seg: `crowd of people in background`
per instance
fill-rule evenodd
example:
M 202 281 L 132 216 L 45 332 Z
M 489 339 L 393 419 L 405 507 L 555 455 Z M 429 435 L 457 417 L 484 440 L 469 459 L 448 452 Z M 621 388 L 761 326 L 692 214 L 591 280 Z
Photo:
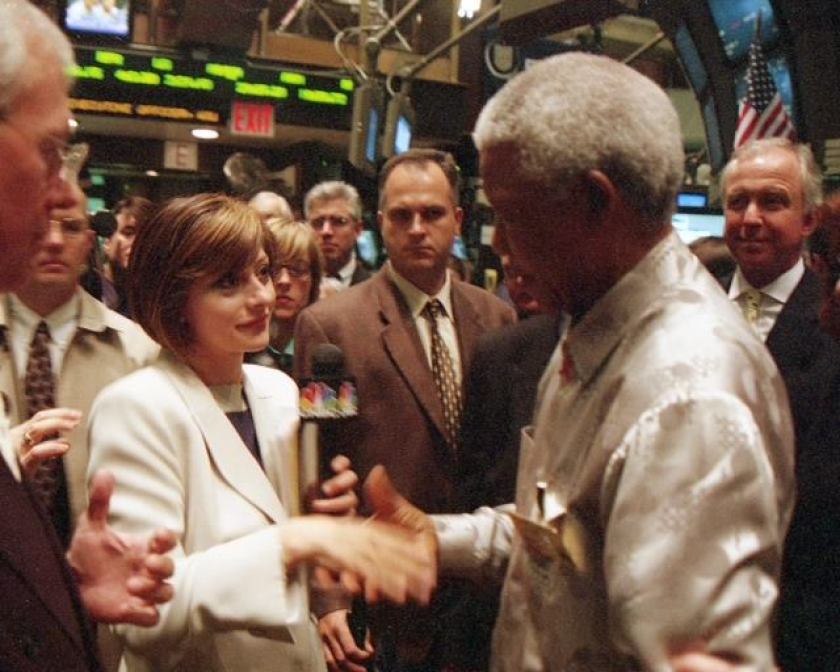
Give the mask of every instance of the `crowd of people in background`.
M 483 109 L 474 132 L 484 190 L 497 215 L 493 248 L 500 255 L 506 290 L 500 298 L 453 268 L 453 248 L 465 220 L 458 167 L 450 153 L 415 148 L 386 161 L 379 175 L 376 221 L 388 259 L 379 269 L 368 268 L 356 247 L 365 226 L 362 199 L 354 186 L 336 179 L 313 185 L 297 210 L 280 193 L 196 194 L 158 203 L 133 194 L 113 205 L 114 226 L 93 232 L 84 191 L 61 171 L 68 134 L 69 45 L 54 25 L 25 0 L 0 0 L 0 379 L 5 423 L 0 434 L 0 669 L 17 670 L 308 670 L 401 672 L 562 670 L 829 671 L 840 665 L 840 438 L 840 195 L 823 198 L 821 175 L 808 146 L 781 139 L 758 140 L 736 150 L 720 176 L 725 235 L 684 245 L 669 223 L 685 165 L 678 118 L 665 93 L 648 78 L 606 57 L 577 54 L 548 58 L 513 79 Z M 297 380 L 316 378 L 316 354 L 325 344 L 339 348 L 360 403 L 354 417 L 321 425 L 323 479 L 317 496 L 303 503 L 299 476 Z M 37 83 L 22 81 L 24 56 L 44 64 Z

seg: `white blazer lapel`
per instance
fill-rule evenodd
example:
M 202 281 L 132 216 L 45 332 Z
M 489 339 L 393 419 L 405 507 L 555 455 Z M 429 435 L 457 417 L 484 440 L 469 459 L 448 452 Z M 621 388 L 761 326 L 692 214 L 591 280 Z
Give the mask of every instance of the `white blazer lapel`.
M 254 422 L 265 473 L 275 490 L 287 514 L 292 515 L 299 513 L 298 457 L 297 453 L 298 441 L 299 414 L 297 405 L 284 405 L 279 403 L 274 392 L 248 374 L 248 367 L 246 367 L 245 378 L 245 392 Z
M 167 354 L 161 364 L 175 387 L 184 400 L 203 436 L 206 447 L 221 477 L 243 497 L 261 511 L 274 523 L 285 518 L 282 505 L 270 482 L 241 439 L 238 433 L 214 399 L 210 391 L 191 369 L 171 355 Z

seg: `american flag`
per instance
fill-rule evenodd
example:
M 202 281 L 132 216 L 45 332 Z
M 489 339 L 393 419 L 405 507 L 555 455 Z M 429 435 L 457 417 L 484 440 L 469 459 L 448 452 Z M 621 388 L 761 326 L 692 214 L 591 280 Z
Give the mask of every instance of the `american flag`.
M 754 140 L 771 137 L 784 137 L 794 140 L 796 135 L 793 123 L 785 108 L 769 69 L 761 44 L 760 27 L 759 23 L 749 51 L 749 63 L 747 73 L 748 92 L 746 97 L 739 102 L 739 116 L 735 134 L 734 148 Z

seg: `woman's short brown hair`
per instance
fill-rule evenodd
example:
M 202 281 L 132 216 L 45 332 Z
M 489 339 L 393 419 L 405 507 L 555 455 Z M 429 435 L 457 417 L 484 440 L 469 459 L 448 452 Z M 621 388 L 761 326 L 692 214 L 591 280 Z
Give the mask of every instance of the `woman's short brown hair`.
M 310 271 L 311 285 L 308 300 L 308 304 L 315 302 L 319 296 L 320 286 L 323 275 L 324 262 L 317 235 L 313 228 L 306 222 L 290 222 L 277 218 L 267 220 L 267 226 L 275 240 L 278 256 L 278 272 L 279 265 L 291 262 L 300 262 L 306 264 Z
M 239 274 L 253 264 L 261 249 L 267 253 L 273 273 L 277 264 L 277 254 L 274 239 L 256 212 L 246 204 L 221 194 L 200 194 L 195 196 L 173 199 L 163 206 L 138 233 L 133 245 L 128 294 L 134 317 L 149 335 L 167 349 L 181 355 L 191 346 L 193 335 L 185 317 L 189 289 L 199 280 L 209 277 L 215 279 L 230 274 Z

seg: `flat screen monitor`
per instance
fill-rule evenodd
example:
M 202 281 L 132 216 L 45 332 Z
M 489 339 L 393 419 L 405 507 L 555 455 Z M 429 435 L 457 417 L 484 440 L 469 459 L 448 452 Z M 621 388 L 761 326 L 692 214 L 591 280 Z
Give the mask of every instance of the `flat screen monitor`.
M 379 115 L 379 110 L 375 107 L 371 107 L 368 116 L 367 132 L 365 154 L 366 160 L 374 164 L 377 159 L 377 146 L 379 134 L 379 128 L 380 124 Z
M 375 174 L 379 155 L 379 139 L 383 116 L 383 93 L 380 85 L 376 82 L 368 81 L 357 87 L 354 94 L 349 153 L 348 160 L 360 170 L 369 174 Z
M 62 7 L 62 25 L 66 32 L 81 37 L 97 37 L 128 40 L 131 35 L 131 0 L 68 0 Z
M 387 158 L 405 152 L 410 148 L 414 130 L 415 116 L 414 110 L 409 97 L 405 92 L 399 92 L 389 102 L 387 108 L 385 128 L 383 135 L 383 143 L 382 148 L 383 156 Z
M 709 199 L 708 194 L 700 192 L 679 192 L 677 196 L 677 205 L 678 209 L 687 208 L 698 209 L 707 208 L 709 205 Z
M 687 244 L 701 237 L 712 236 L 723 237 L 725 222 L 724 214 L 714 213 L 678 212 L 672 216 L 672 225 L 682 240 Z
M 677 28 L 674 38 L 674 45 L 687 78 L 696 94 L 701 94 L 708 84 L 708 74 L 694 40 L 685 23 Z
M 709 7 L 726 55 L 732 63 L 743 60 L 748 53 L 750 44 L 754 36 L 757 19 L 760 13 L 761 21 L 762 45 L 774 45 L 779 36 L 779 30 L 775 20 L 775 15 L 770 0 L 708 0 Z
M 397 122 L 396 134 L 394 144 L 395 153 L 400 154 L 410 149 L 413 132 L 412 122 L 406 115 L 400 115 Z

